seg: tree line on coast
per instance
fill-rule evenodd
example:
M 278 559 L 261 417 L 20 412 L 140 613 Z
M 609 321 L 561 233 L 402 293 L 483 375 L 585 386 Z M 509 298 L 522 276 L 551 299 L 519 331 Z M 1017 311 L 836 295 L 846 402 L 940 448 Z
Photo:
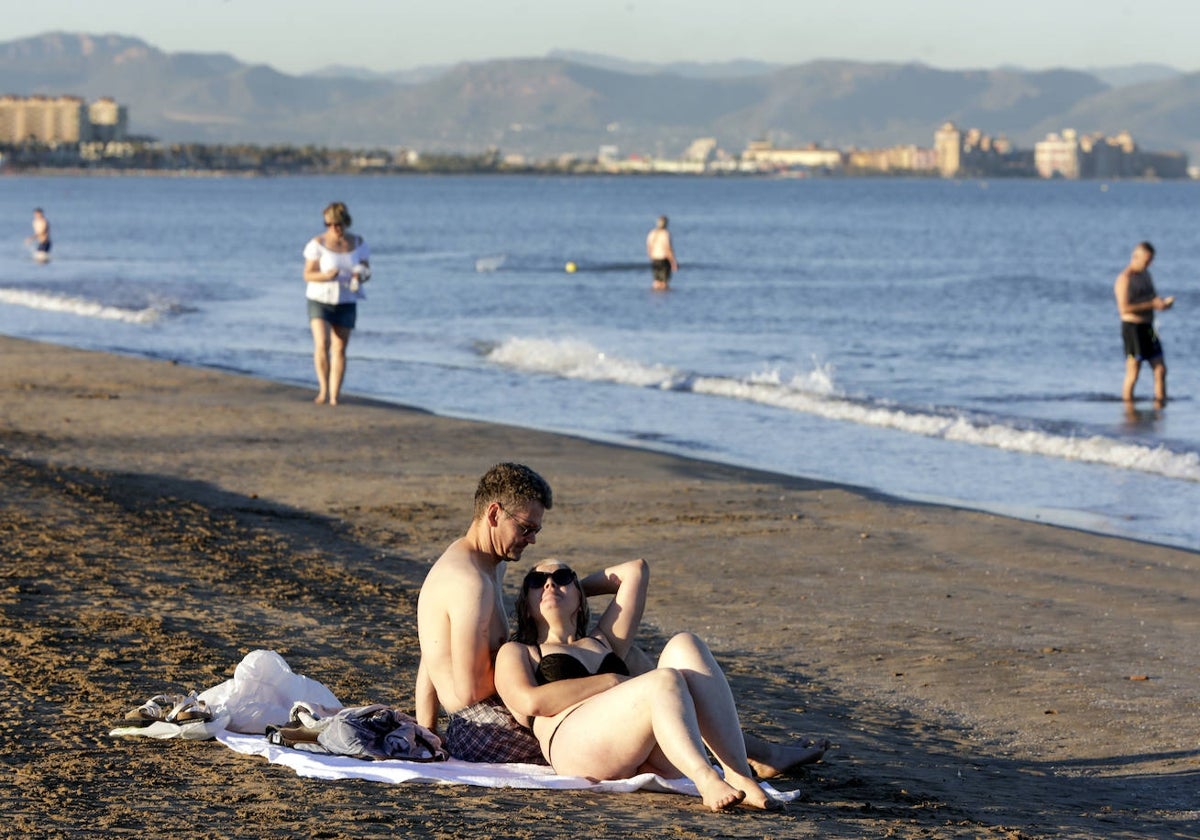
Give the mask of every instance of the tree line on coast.
M 128 173 L 144 172 L 236 174 L 256 175 L 477 173 L 535 171 L 569 171 L 571 167 L 554 162 L 534 166 L 506 163 L 496 151 L 474 154 L 434 153 L 416 155 L 406 151 L 336 149 L 317 146 L 182 143 L 172 144 L 134 140 L 116 144 L 104 144 L 108 149 L 91 149 L 89 144 L 40 144 L 0 145 L 0 170 L 11 174 L 36 172 L 43 173 L 65 172 Z

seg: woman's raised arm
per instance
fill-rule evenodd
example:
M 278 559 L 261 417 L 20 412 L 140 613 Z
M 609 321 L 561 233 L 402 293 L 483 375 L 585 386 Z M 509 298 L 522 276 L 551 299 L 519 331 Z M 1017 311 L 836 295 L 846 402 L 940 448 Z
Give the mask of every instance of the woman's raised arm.
M 613 566 L 589 576 L 581 582 L 586 595 L 613 594 L 613 599 L 600 618 L 596 629 L 605 636 L 609 644 L 618 656 L 624 657 L 630 648 L 644 612 L 649 576 L 648 564 L 641 558 Z

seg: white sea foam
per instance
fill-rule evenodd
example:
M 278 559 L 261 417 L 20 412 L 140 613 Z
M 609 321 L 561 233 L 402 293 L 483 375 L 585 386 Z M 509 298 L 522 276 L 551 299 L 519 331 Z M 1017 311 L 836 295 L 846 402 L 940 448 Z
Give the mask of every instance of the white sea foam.
M 487 256 L 476 259 L 475 266 L 477 272 L 483 273 L 497 271 L 505 262 L 508 255 L 502 254 L 497 255 Z
M 516 369 L 590 381 L 602 381 L 646 387 L 675 388 L 682 386 L 682 378 L 671 367 L 659 365 L 647 365 L 601 352 L 587 342 L 575 340 L 511 339 L 489 351 L 488 358 L 492 362 Z
M 877 400 L 848 398 L 837 390 L 831 366 L 816 365 L 812 371 L 786 381 L 775 371 L 753 374 L 743 379 L 693 374 L 664 365 L 645 363 L 608 354 L 583 341 L 512 338 L 490 351 L 487 358 L 494 363 L 521 370 L 576 379 L 682 391 L 760 404 L 835 420 L 998 449 L 1097 464 L 1161 475 L 1170 478 L 1200 482 L 1200 453 L 1175 452 L 1162 445 L 1153 447 L 1103 435 L 1071 435 L 1038 428 L 1024 428 L 1002 419 L 972 416 L 962 412 L 937 412 L 887 404 Z
M 161 307 L 149 307 L 137 309 L 108 305 L 92 300 L 71 296 L 50 294 L 20 289 L 0 288 L 0 303 L 46 311 L 63 312 L 83 317 L 120 321 L 138 324 L 152 323 L 162 316 L 165 310 Z

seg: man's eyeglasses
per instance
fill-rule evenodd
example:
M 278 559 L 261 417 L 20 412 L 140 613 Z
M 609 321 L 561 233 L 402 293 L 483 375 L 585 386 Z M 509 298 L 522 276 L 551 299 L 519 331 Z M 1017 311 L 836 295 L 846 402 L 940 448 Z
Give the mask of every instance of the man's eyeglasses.
M 534 526 L 515 516 L 500 506 L 500 510 L 507 516 L 516 523 L 520 531 L 522 537 L 528 537 L 535 536 L 542 530 L 542 526 Z
M 526 589 L 536 589 L 543 588 L 547 580 L 551 580 L 559 587 L 567 586 L 577 578 L 575 572 L 568 568 L 558 568 L 551 572 L 534 570 L 526 574 L 525 581 Z

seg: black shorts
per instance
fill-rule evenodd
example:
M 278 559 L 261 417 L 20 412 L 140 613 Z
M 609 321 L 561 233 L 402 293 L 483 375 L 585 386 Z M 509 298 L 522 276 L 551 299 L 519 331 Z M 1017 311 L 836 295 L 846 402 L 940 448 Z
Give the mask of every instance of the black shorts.
M 1122 335 L 1126 357 L 1134 357 L 1139 361 L 1153 361 L 1163 356 L 1163 350 L 1152 323 L 1138 323 L 1122 322 Z
M 669 282 L 672 273 L 670 260 L 666 259 L 651 260 L 651 265 L 654 282 L 664 284 Z
M 324 320 L 334 327 L 341 327 L 349 329 L 354 329 L 356 322 L 356 303 L 350 303 L 333 305 L 307 299 L 309 320 Z
M 46 240 L 38 243 L 36 251 L 49 254 L 51 250 L 51 240 Z

